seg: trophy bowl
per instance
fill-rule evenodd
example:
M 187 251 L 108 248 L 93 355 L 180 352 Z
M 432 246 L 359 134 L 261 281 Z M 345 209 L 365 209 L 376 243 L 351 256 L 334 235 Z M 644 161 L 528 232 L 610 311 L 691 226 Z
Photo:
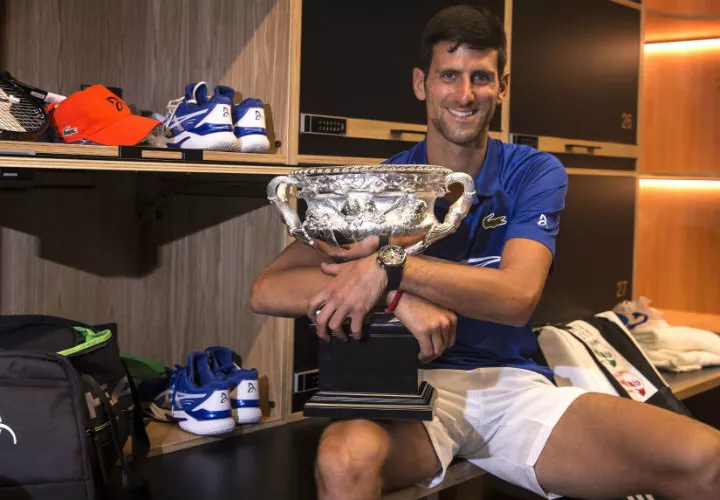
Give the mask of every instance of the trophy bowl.
M 403 246 L 408 254 L 419 254 L 434 242 L 454 232 L 468 212 L 475 196 L 474 181 L 469 175 L 433 165 L 384 165 L 353 165 L 296 169 L 288 175 L 274 177 L 267 186 L 267 197 L 278 209 L 290 235 L 311 246 L 318 240 L 333 246 L 340 246 L 359 241 L 371 236 L 385 235 L 392 239 L 392 243 Z M 453 183 L 461 183 L 464 192 L 451 206 L 444 220 L 439 222 L 434 214 L 435 198 L 444 197 Z M 301 221 L 296 210 L 289 205 L 289 188 L 295 188 L 294 196 L 307 204 L 305 219 Z

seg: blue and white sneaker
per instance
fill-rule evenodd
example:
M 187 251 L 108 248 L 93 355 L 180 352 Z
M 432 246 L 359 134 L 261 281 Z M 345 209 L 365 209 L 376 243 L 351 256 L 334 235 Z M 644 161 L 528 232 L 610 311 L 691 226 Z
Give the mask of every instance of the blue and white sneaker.
M 264 107 L 261 100 L 252 98 L 248 98 L 232 108 L 232 121 L 234 125 L 234 133 L 238 142 L 238 150 L 242 152 L 265 153 L 269 151 L 269 141 L 267 136 Z
M 259 422 L 262 416 L 259 403 L 258 373 L 256 369 L 242 369 L 235 361 L 235 353 L 227 347 L 208 347 L 205 352 L 208 354 L 213 372 L 221 376 L 226 376 L 231 385 L 230 392 L 230 401 L 233 417 L 238 424 L 246 424 Z
M 171 403 L 172 391 L 171 386 L 158 393 L 148 407 L 147 412 L 152 419 L 162 422 L 174 422 L 175 420 L 172 415 L 172 401 Z M 179 369 L 183 369 L 181 366 Z
M 228 87 L 218 86 L 214 95 L 208 99 L 208 88 L 206 82 L 198 82 L 185 85 L 185 97 L 168 102 L 168 111 L 163 124 L 169 132 L 171 137 L 167 140 L 167 148 L 194 149 L 232 151 L 236 149 L 237 140 L 233 132 L 232 109 L 234 94 L 234 90 Z
M 215 374 L 210 370 L 208 353 L 200 352 L 193 352 L 188 358 L 188 364 L 186 368 L 177 370 L 172 377 L 170 384 L 172 411 L 172 416 L 183 430 L 200 435 L 214 435 L 226 433 L 232 431 L 235 426 L 235 420 L 232 415 L 229 393 L 231 384 L 227 377 Z

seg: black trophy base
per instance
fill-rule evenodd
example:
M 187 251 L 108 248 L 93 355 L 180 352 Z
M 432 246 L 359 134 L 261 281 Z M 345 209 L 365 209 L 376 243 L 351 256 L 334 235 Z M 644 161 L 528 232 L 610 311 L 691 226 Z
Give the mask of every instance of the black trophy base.
M 397 420 L 432 420 L 432 400 L 435 390 L 430 384 L 423 382 L 418 387 L 419 349 L 417 339 L 391 314 L 373 314 L 364 326 L 362 339 L 344 342 L 334 337 L 330 342 L 319 341 L 319 391 L 304 405 L 304 415 L 340 419 Z M 314 325 L 310 325 L 314 335 Z
M 359 418 L 371 420 L 432 420 L 432 409 L 431 405 L 435 390 L 428 382 L 421 382 L 417 395 L 407 394 L 359 393 L 350 393 L 323 391 L 318 392 L 305 404 L 303 412 L 304 416 L 315 417 L 323 417 L 335 419 L 354 419 Z

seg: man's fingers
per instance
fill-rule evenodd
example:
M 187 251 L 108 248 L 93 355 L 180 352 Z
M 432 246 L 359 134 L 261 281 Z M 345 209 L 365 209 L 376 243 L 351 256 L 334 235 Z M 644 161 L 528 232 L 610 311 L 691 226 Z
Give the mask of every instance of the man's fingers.
M 449 339 L 448 343 L 446 347 L 451 347 L 455 344 L 456 336 L 456 329 L 457 325 L 456 318 L 451 318 L 451 319 L 449 331 Z
M 337 262 L 346 262 L 364 257 L 376 251 L 378 247 L 378 238 L 373 236 L 363 240 L 340 247 L 329 244 L 321 240 L 314 239 L 315 248 L 322 253 Z
M 347 316 L 348 312 L 348 307 L 341 307 L 335 310 L 332 315 L 328 323 L 328 326 L 332 332 L 334 332 L 337 338 L 343 341 L 347 341 L 349 339 L 343 329 L 343 325 Z
M 341 264 L 337 264 L 321 263 L 321 270 L 326 274 L 333 275 L 331 276 L 336 276 L 339 272 L 341 268 Z
M 327 330 L 327 324 L 330 317 L 332 313 L 332 306 L 326 305 L 321 311 L 317 314 L 310 318 L 315 321 L 316 327 L 316 333 L 318 337 L 326 341 L 330 341 L 331 338 Z
M 432 360 L 440 356 L 444 350 L 444 343 L 445 341 L 442 330 L 443 329 L 439 328 L 433 332 L 431 337 L 433 349 L 432 354 Z
M 423 334 L 424 335 L 419 335 L 417 339 L 419 344 L 420 351 L 418 357 L 421 362 L 429 361 L 432 357 L 433 353 L 432 341 L 429 335 Z
M 330 245 L 323 241 L 318 239 L 314 239 L 314 248 L 318 251 L 334 260 L 343 260 L 342 255 L 345 251 L 342 247 L 338 247 Z
M 364 315 L 358 312 L 356 312 L 351 315 L 351 329 L 352 335 L 355 340 L 360 340 L 362 337 L 363 324 L 364 320 Z
M 328 299 L 328 294 L 326 290 L 324 290 L 309 299 L 308 304 L 307 316 L 312 320 L 315 320 L 315 317 L 319 310 L 324 307 Z

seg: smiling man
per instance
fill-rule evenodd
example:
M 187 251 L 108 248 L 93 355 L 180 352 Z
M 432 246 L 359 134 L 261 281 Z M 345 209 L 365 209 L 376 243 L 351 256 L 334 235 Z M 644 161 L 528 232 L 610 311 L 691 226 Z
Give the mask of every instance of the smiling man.
M 319 445 L 316 471 L 321 499 L 377 499 L 384 492 L 416 484 L 436 485 L 457 455 L 501 478 L 551 499 L 558 494 L 586 498 L 614 498 L 637 493 L 659 493 L 668 498 L 717 499 L 720 488 L 720 432 L 695 421 L 643 403 L 552 384 L 552 371 L 530 359 L 539 347 L 529 324 L 552 263 L 567 186 L 566 170 L 554 156 L 527 147 L 503 143 L 488 136 L 490 120 L 507 93 L 509 76 L 505 71 L 507 41 L 501 24 L 484 9 L 462 6 L 440 11 L 427 25 L 422 37 L 420 65 L 412 71 L 415 96 L 427 105 L 428 138 L 387 161 L 396 164 L 437 164 L 474 177 L 477 197 L 457 232 L 433 244 L 423 256 L 403 256 L 402 248 L 391 245 L 379 249 L 376 237 L 342 250 L 316 245 L 324 253 L 295 241 L 255 281 L 250 305 L 259 313 L 295 316 L 305 314 L 315 319 L 319 337 L 329 340 L 328 330 L 345 340 L 342 324 L 349 318 L 353 337 L 360 337 L 363 318 L 378 304 L 392 304 L 396 315 L 418 340 L 423 368 L 421 375 L 437 389 L 432 422 L 375 422 L 360 420 L 335 422 L 326 429 Z M 442 221 L 455 195 L 436 201 L 436 216 Z

